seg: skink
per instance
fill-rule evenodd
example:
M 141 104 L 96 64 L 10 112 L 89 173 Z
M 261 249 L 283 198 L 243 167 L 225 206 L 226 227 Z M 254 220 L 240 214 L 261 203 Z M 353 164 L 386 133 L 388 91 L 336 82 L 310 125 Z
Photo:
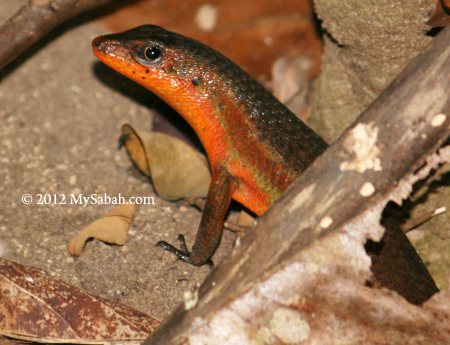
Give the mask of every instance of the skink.
M 194 129 L 206 151 L 209 159 L 213 175 L 199 229 L 191 253 L 187 248 L 184 237 L 180 236 L 180 249 L 162 241 L 158 245 L 174 254 L 183 261 L 198 266 L 208 263 L 220 241 L 225 216 L 231 200 L 236 200 L 260 217 L 281 195 L 286 189 L 327 147 L 327 143 L 245 72 L 221 54 L 197 41 L 152 25 L 145 25 L 122 33 L 98 37 L 93 42 L 94 53 L 102 61 L 117 71 L 147 88 L 174 108 Z M 393 264 L 390 268 L 394 280 L 401 276 L 395 272 L 395 258 L 399 252 L 408 252 L 401 264 L 412 267 L 413 275 L 423 277 L 415 281 L 425 293 L 415 300 L 420 302 L 437 290 L 431 278 L 404 234 L 398 228 L 395 233 L 395 246 L 388 246 Z M 403 278 L 405 294 L 417 288 L 408 285 L 413 279 L 407 273 Z
M 106 64 L 149 89 L 178 111 L 194 129 L 206 151 L 212 169 L 212 179 L 201 222 L 192 252 L 177 249 L 164 242 L 158 243 L 183 260 L 194 265 L 202 265 L 208 262 L 220 240 L 224 220 L 230 201 L 234 199 L 258 215 L 262 215 L 294 180 L 327 146 L 324 141 L 259 84 L 226 57 L 196 41 L 167 31 L 159 27 L 147 25 L 119 34 L 100 37 L 93 42 L 95 54 Z

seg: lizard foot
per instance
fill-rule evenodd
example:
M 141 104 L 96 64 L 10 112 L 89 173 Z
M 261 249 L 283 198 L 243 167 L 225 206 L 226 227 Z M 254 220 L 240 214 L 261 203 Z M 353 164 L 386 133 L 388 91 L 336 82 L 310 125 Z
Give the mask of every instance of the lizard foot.
M 169 252 L 175 255 L 179 259 L 187 263 L 197 266 L 201 266 L 204 264 L 208 264 L 212 268 L 214 268 L 214 264 L 210 258 L 206 262 L 193 259 L 191 256 L 191 252 L 188 250 L 184 236 L 181 234 L 179 234 L 177 239 L 178 239 L 181 249 L 177 248 L 165 241 L 160 241 L 156 243 L 156 245 Z

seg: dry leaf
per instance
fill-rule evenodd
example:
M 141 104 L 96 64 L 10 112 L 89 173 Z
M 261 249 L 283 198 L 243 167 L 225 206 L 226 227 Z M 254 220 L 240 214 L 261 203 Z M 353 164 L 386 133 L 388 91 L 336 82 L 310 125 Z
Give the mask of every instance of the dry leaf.
M 116 32 L 123 31 L 133 26 L 152 23 L 193 38 L 205 43 L 224 53 L 233 61 L 244 67 L 252 76 L 266 80 L 270 79 L 269 70 L 274 61 L 281 56 L 288 56 L 292 53 L 301 52 L 312 58 L 313 63 L 312 76 L 318 73 L 322 54 L 322 42 L 313 21 L 308 19 L 313 17 L 312 1 L 272 0 L 245 1 L 237 0 L 216 0 L 212 1 L 196 0 L 185 1 L 173 0 L 163 1 L 137 1 L 111 12 L 109 15 L 101 17 L 102 24 L 107 26 L 109 32 Z M 195 18 L 204 11 L 205 4 L 211 5 L 217 10 L 218 16 L 213 31 L 205 31 L 201 30 Z M 167 12 L 167 7 L 174 10 Z
M 438 0 L 436 4 L 436 6 L 430 18 L 427 22 L 426 24 L 431 26 L 434 27 L 444 27 L 450 25 L 450 0 Z
M 104 344 L 108 342 L 119 342 L 123 344 L 137 344 L 141 342 L 159 325 L 159 321 L 147 315 L 123 305 L 92 296 L 79 289 L 54 278 L 42 271 L 0 258 L 0 335 L 23 340 L 46 343 Z
M 182 141 L 162 133 L 155 132 L 137 131 L 127 124 L 122 126 L 122 133 L 125 139 L 124 143 L 131 159 L 141 172 L 151 177 L 155 189 L 159 196 L 167 200 L 176 200 L 182 198 L 191 198 L 206 197 L 211 178 L 208 162 L 204 156 Z
M 95 238 L 107 243 L 119 245 L 125 244 L 129 228 L 133 220 L 135 209 L 135 204 L 122 204 L 113 208 L 108 214 L 101 218 L 94 221 L 87 226 L 73 238 L 68 245 L 68 250 L 71 255 L 76 256 L 80 255 L 87 240 L 91 238 Z

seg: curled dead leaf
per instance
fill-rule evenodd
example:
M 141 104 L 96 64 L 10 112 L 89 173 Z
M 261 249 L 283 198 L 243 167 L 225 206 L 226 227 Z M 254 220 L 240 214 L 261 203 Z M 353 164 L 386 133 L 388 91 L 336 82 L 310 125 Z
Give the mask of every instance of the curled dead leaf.
M 122 128 L 122 133 L 124 140 L 124 144 L 131 159 L 140 171 L 146 175 L 151 177 L 155 189 L 159 196 L 167 200 L 175 200 L 183 198 L 194 198 L 205 197 L 209 188 L 211 177 L 208 163 L 205 156 L 195 150 L 184 142 L 180 140 L 165 134 L 156 132 L 138 131 L 126 123 Z
M 124 305 L 90 295 L 82 290 L 54 278 L 42 271 L 1 258 L 0 259 L 0 344 L 7 344 L 2 341 L 1 335 L 10 338 L 43 343 L 86 344 L 103 344 L 118 343 L 128 345 L 141 343 L 147 336 L 153 332 L 160 322 L 156 319 Z
M 71 255 L 76 256 L 80 255 L 87 240 L 91 238 L 95 238 L 107 243 L 119 245 L 124 245 L 127 238 L 129 228 L 133 220 L 135 209 L 135 204 L 122 204 L 113 208 L 108 214 L 101 218 L 94 221 L 88 225 L 74 237 L 71 240 L 68 244 L 68 250 Z

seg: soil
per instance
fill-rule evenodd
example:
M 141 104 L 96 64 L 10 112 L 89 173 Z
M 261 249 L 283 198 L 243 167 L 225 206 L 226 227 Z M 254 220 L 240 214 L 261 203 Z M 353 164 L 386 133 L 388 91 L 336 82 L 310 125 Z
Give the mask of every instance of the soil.
M 72 22 L 70 26 L 59 29 L 0 75 L 0 175 L 2 179 L 0 186 L 0 256 L 42 269 L 56 277 L 90 292 L 128 305 L 159 319 L 167 317 L 181 301 L 184 292 L 194 288 L 211 271 L 208 266 L 197 268 L 176 260 L 172 255 L 154 245 L 160 239 L 175 243 L 178 233 L 185 233 L 188 245 L 192 245 L 201 215 L 200 211 L 181 202 L 167 202 L 157 197 L 147 179 L 136 171 L 124 150 L 117 150 L 121 124 L 126 123 L 149 129 L 154 100 L 148 92 L 100 64 L 91 52 L 90 42 L 95 36 L 106 33 L 106 29 L 92 22 L 81 25 Z M 138 206 L 127 243 L 121 247 L 102 243 L 96 240 L 89 241 L 79 259 L 71 257 L 66 248 L 68 241 L 87 224 L 107 213 L 114 206 L 89 204 L 85 207 L 73 202 L 72 196 L 105 195 L 112 196 L 155 196 L 155 204 Z M 0 2 L 0 22 L 2 23 L 18 9 L 23 1 L 4 0 Z M 235 235 L 226 231 L 221 245 L 213 259 L 217 265 L 231 249 Z M 22 201 L 24 194 L 33 197 L 28 205 Z

